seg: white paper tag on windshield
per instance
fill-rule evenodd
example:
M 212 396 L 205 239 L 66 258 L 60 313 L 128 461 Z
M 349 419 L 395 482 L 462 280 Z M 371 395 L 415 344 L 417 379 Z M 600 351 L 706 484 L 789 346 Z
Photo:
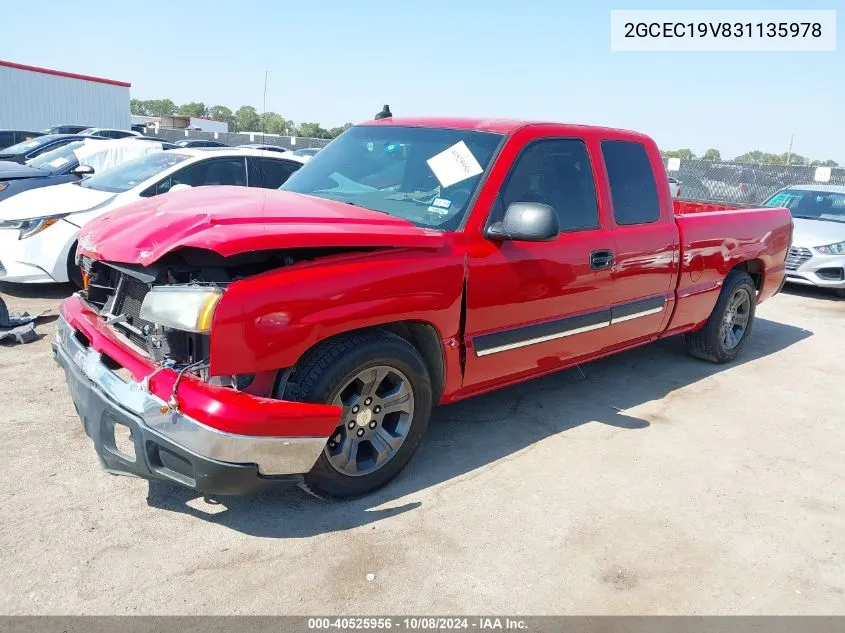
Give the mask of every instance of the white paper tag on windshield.
M 426 161 L 429 166 L 442 186 L 447 187 L 482 173 L 483 169 L 464 142 L 462 140 Z
M 48 163 L 49 166 L 56 168 L 60 167 L 68 163 L 68 159 L 62 157 L 58 157 Z

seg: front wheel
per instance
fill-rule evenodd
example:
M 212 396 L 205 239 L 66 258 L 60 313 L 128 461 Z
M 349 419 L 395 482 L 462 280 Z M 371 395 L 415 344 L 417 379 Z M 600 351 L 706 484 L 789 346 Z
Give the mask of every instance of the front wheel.
M 686 342 L 689 353 L 698 358 L 716 363 L 725 363 L 734 360 L 740 353 L 746 344 L 752 328 L 756 306 L 756 288 L 752 279 L 745 271 L 733 270 L 728 274 L 716 304 L 704 327 L 686 335 Z
M 337 337 L 318 345 L 303 358 L 291 376 L 283 395 L 285 399 L 338 405 L 342 410 L 342 417 L 313 468 L 305 477 L 305 485 L 315 493 L 337 497 L 353 497 L 362 495 L 386 484 L 409 462 L 427 428 L 432 406 L 432 390 L 428 370 L 418 351 L 408 342 L 395 334 L 384 331 L 369 331 Z
M 78 244 L 74 243 L 69 252 L 67 260 L 67 273 L 70 284 L 71 283 L 78 289 L 83 289 L 83 278 L 82 271 L 75 261 L 75 257 Z

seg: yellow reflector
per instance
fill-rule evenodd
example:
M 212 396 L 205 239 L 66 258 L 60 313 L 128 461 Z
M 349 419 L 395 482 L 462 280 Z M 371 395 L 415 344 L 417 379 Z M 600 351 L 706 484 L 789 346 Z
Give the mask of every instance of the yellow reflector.
M 201 332 L 207 332 L 211 330 L 213 315 L 217 304 L 222 296 L 221 292 L 209 296 L 204 302 L 200 309 L 197 321 L 197 330 Z

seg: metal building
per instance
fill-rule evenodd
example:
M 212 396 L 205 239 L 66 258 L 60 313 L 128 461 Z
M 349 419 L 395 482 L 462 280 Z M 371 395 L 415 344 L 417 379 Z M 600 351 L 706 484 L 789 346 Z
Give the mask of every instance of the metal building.
M 130 127 L 130 83 L 30 66 L 0 60 L 0 128 L 38 131 L 54 125 L 79 125 L 125 129 Z

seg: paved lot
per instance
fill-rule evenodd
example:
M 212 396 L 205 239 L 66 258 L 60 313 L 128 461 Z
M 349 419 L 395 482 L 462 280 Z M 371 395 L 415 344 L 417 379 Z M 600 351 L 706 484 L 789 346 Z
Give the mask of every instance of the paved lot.
M 720 368 L 686 357 L 681 339 L 664 342 L 569 371 L 437 411 L 424 445 L 397 481 L 369 498 L 351 502 L 323 502 L 296 490 L 273 496 L 203 500 L 182 490 L 102 473 L 67 395 L 61 370 L 51 360 L 52 321 L 38 325 L 45 338 L 26 346 L 0 346 L 0 553 L 0 613 L 106 614 L 331 613 L 346 614 L 467 613 L 576 614 L 605 613 L 845 613 L 845 431 L 842 400 L 845 303 L 820 292 L 784 293 L 763 306 L 742 363 Z M 12 310 L 54 309 L 66 288 L 26 290 L 0 286 Z

